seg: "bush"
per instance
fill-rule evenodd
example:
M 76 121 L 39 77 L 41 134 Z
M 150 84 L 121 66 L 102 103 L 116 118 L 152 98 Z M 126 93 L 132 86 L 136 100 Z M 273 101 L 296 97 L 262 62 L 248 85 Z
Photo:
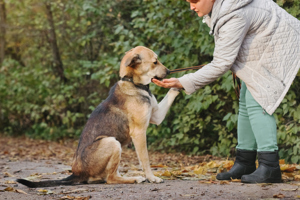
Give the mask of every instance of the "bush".
M 26 0 L 22 1 L 8 0 L 6 4 L 7 21 L 5 59 L 0 70 L 0 131 L 12 135 L 26 134 L 31 137 L 55 140 L 66 137 L 78 137 L 91 111 L 103 100 L 107 97 L 109 89 L 119 78 L 118 73 L 120 61 L 125 52 L 137 45 L 144 45 L 154 50 L 159 56 L 161 62 L 171 69 L 179 68 L 203 64 L 211 61 L 214 47 L 213 37 L 208 34 L 209 29 L 196 14 L 190 11 L 185 1 L 147 0 L 125 0 L 111 1 L 83 0 L 79 1 L 71 0 L 55 0 L 49 3 L 54 23 L 52 28 L 46 12 L 46 3 L 35 0 Z M 231 73 L 228 72 L 215 82 L 205 87 L 192 95 L 181 94 L 177 97 L 167 117 L 160 126 L 151 125 L 148 129 L 148 143 L 152 149 L 164 151 L 180 151 L 191 154 L 199 154 L 210 153 L 214 155 L 229 156 L 236 145 L 236 131 L 238 103 L 233 87 Z M 280 156 L 295 163 L 300 161 L 300 151 L 299 140 L 300 124 L 299 87 L 299 79 L 296 79 L 292 87 L 275 114 L 278 125 L 278 140 L 280 148 Z M 300 20 L 299 1 L 279 0 L 277 3 Z M 166 93 L 168 89 L 160 88 L 152 84 L 150 88 L 160 101 Z M 60 57 L 65 80 L 61 78 L 58 66 L 59 57 L 55 53 L 55 43 L 57 44 Z M 53 41 L 53 26 L 57 39 Z M 180 72 L 176 77 L 183 76 Z

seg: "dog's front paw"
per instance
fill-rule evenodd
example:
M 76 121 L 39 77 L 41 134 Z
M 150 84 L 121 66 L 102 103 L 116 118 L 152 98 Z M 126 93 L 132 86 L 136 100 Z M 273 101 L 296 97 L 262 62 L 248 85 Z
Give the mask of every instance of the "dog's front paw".
M 164 182 L 164 180 L 160 178 L 153 175 L 154 176 L 147 177 L 147 180 L 152 183 L 160 183 Z
M 146 178 L 142 177 L 143 176 L 134 177 L 136 178 L 135 182 L 136 180 L 136 183 L 141 183 L 146 181 Z

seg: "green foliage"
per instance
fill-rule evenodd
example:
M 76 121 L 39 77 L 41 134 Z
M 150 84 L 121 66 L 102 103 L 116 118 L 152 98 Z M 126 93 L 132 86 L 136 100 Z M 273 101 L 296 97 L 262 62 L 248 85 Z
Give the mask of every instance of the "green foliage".
M 186 67 L 207 63 L 211 61 L 214 47 L 213 37 L 208 34 L 209 29 L 196 14 L 190 11 L 188 5 L 185 1 L 147 0 L 119 0 L 115 1 L 103 0 L 54 0 L 50 1 L 59 53 L 63 63 L 64 73 L 68 81 L 63 83 L 57 75 L 53 66 L 52 42 L 49 37 L 50 26 L 45 11 L 45 1 L 29 0 L 6 0 L 7 18 L 6 43 L 6 57 L 0 69 L 0 131 L 12 135 L 26 134 L 31 137 L 56 140 L 65 137 L 78 137 L 91 111 L 103 100 L 107 97 L 109 89 L 119 78 L 118 73 L 120 61 L 125 52 L 138 45 L 144 45 L 154 50 L 159 56 L 161 62 L 170 69 Z M 238 101 L 234 92 L 231 74 L 228 72 L 215 82 L 201 89 L 192 95 L 186 95 L 182 92 L 177 98 L 166 118 L 160 126 L 151 125 L 147 131 L 149 144 L 152 149 L 167 151 L 181 151 L 192 154 L 212 153 L 213 155 L 228 156 L 236 145 L 236 130 L 238 107 Z M 300 105 L 299 88 L 300 80 L 296 79 L 292 87 L 275 114 L 278 125 L 278 139 L 281 157 L 286 158 L 288 162 L 300 162 L 299 134 L 300 130 Z M 299 4 L 300 0 L 279 0 L 275 1 L 294 16 L 300 18 Z M 160 88 L 151 83 L 150 88 L 160 101 L 166 93 L 168 89 Z M 180 77 L 184 73 L 180 73 L 175 76 Z

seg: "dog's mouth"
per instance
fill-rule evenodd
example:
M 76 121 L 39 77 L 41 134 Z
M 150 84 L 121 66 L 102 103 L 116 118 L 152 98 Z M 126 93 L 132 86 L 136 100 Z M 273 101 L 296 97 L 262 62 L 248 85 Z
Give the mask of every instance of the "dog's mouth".
M 156 76 L 150 80 L 152 81 L 152 79 L 156 79 L 160 81 L 164 79 L 161 77 Z

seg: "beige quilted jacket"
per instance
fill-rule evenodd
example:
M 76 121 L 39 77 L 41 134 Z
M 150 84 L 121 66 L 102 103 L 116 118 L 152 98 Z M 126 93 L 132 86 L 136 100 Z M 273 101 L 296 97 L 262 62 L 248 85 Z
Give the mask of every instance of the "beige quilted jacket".
M 272 114 L 280 104 L 287 92 L 296 76 L 300 66 L 300 21 L 293 17 L 271 0 L 216 0 L 212 12 L 211 17 L 205 15 L 204 20 L 211 29 L 210 34 L 214 35 L 215 42 L 214 57 L 212 62 L 196 72 L 185 75 L 179 79 L 187 94 L 191 94 L 200 88 L 212 82 L 229 70 L 233 71 L 244 82 L 254 98 L 262 107 L 267 113 Z

